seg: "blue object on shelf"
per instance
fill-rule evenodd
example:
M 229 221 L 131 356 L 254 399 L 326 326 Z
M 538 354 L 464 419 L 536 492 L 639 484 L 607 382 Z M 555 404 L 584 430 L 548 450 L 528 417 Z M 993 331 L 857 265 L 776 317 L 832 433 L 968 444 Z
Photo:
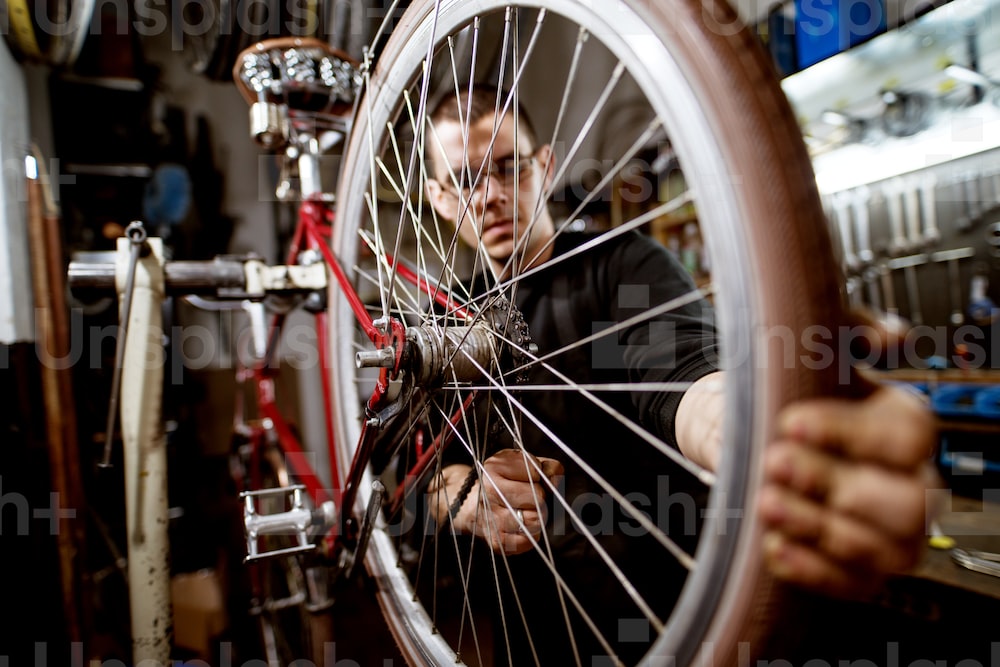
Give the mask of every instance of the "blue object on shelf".
M 974 399 L 975 408 L 978 415 L 985 418 L 1000 419 L 1000 386 L 990 386 L 992 387 L 982 389 L 977 393 Z
M 889 383 L 893 386 L 928 398 L 932 409 L 937 415 L 945 417 L 968 418 L 991 420 L 1000 420 L 1000 384 L 966 383 L 953 383 L 935 384 L 927 382 L 914 382 L 894 381 Z
M 947 369 L 949 365 L 947 358 L 939 355 L 929 356 L 925 361 L 928 369 L 939 370 Z
M 948 416 L 963 417 L 976 416 L 975 397 L 982 389 L 982 385 L 962 384 L 941 385 L 937 390 L 931 392 L 931 406 L 935 413 L 942 416 Z
M 795 42 L 799 69 L 804 68 L 847 49 L 873 36 L 886 31 L 886 12 L 882 0 L 795 0 Z
M 157 166 L 143 194 L 143 214 L 147 223 L 155 227 L 179 225 L 187 215 L 192 202 L 192 183 L 187 169 L 177 164 L 165 163 Z
M 968 307 L 968 313 L 973 323 L 982 326 L 987 326 L 995 323 L 1000 315 L 1000 309 L 997 308 L 995 303 L 987 297 L 971 300 Z

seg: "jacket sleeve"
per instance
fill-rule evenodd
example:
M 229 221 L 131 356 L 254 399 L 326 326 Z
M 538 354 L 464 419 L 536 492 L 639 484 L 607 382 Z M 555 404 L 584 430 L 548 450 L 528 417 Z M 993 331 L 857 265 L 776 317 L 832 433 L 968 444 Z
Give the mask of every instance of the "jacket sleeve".
M 690 383 L 718 369 L 717 333 L 711 304 L 697 293 L 695 284 L 674 255 L 661 245 L 647 237 L 637 235 L 620 246 L 609 262 L 610 284 L 617 285 L 618 294 L 606 295 L 611 306 L 610 319 L 622 323 L 635 319 L 618 333 L 618 344 L 631 383 L 665 382 Z M 638 410 L 641 424 L 668 443 L 675 447 L 674 419 L 683 391 L 632 391 L 632 400 Z M 651 310 L 658 312 L 653 318 L 644 316 Z

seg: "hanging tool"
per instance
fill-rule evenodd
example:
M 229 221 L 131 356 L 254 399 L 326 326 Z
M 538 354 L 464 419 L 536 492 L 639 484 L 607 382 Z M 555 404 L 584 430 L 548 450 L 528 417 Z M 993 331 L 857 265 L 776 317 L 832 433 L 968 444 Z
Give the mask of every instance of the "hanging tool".
M 851 229 L 851 201 L 847 192 L 839 192 L 832 195 L 832 206 L 841 242 L 844 252 L 844 265 L 851 271 L 857 270 L 859 266 L 859 259 L 855 253 Z
M 927 172 L 924 176 L 920 185 L 920 199 L 922 215 L 924 226 L 923 237 L 928 244 L 935 244 L 940 240 L 941 236 L 937 224 L 936 195 L 937 177 L 931 172 Z
M 878 264 L 877 268 L 885 303 L 885 311 L 893 315 L 898 315 L 898 307 L 895 298 L 895 292 L 891 273 L 887 261 L 883 261 Z
M 879 291 L 878 280 L 881 274 L 880 269 L 873 265 L 869 265 L 862 271 L 862 278 L 866 286 L 868 297 L 868 303 L 875 311 L 883 311 L 882 299 Z
M 923 323 L 919 295 L 919 288 L 916 271 L 916 266 L 926 263 L 927 257 L 924 253 L 901 257 L 897 256 L 912 249 L 910 239 L 905 235 L 906 223 L 903 205 L 903 195 L 906 189 L 903 178 L 894 178 L 884 184 L 883 190 L 887 203 L 891 233 L 889 253 L 898 257 L 888 261 L 888 269 L 893 270 L 902 269 L 904 273 L 910 321 L 917 326 Z
M 868 294 L 869 305 L 881 311 L 882 303 L 876 284 L 878 272 L 873 266 L 874 254 L 871 249 L 869 208 L 870 198 L 870 191 L 867 186 L 861 186 L 850 192 L 838 193 L 835 203 L 837 209 L 842 238 L 845 239 L 845 250 L 853 261 L 852 268 L 860 273 L 860 278 L 855 278 L 854 286 L 858 299 L 851 305 L 860 305 L 862 282 Z M 854 239 L 857 243 L 857 251 L 853 253 L 853 247 L 850 221 L 853 216 Z M 849 281 L 848 288 L 850 297 L 852 286 Z
M 851 201 L 858 249 L 856 255 L 860 264 L 866 267 L 863 275 L 868 287 L 870 303 L 873 307 L 880 308 L 883 299 L 878 298 L 878 291 L 875 286 L 876 277 L 880 282 L 886 311 L 896 315 L 897 310 L 891 276 L 884 261 L 876 265 L 872 245 L 870 231 L 870 214 L 869 207 L 871 199 L 871 192 L 868 186 L 863 185 L 853 189 Z
M 908 248 L 915 250 L 924 246 L 924 238 L 921 231 L 921 219 L 920 182 L 916 176 L 911 176 L 905 179 L 902 192 L 905 211 L 906 232 Z
M 930 255 L 930 262 L 943 262 L 947 263 L 949 289 L 951 305 L 950 323 L 956 326 L 963 324 L 964 320 L 964 311 L 962 307 L 962 295 L 959 260 L 974 257 L 975 249 L 971 247 L 965 247 L 944 251 L 936 252 Z
M 1000 248 L 1000 222 L 994 222 L 986 230 L 985 234 L 987 242 L 995 251 Z
M 962 189 L 962 198 L 964 202 L 965 210 L 965 215 L 960 218 L 957 222 L 957 226 L 960 231 L 965 232 L 972 228 L 980 219 L 982 215 L 982 210 L 979 192 L 979 173 L 967 173 L 962 178 L 960 182 Z
M 863 304 L 862 283 L 861 279 L 856 276 L 852 276 L 846 279 L 846 289 L 848 302 L 852 310 L 860 308 Z
M 868 187 L 863 185 L 854 189 L 851 200 L 857 243 L 857 251 L 856 256 L 858 261 L 863 264 L 868 264 L 874 260 L 874 254 L 871 249 L 871 242 L 869 218 L 869 206 L 871 195 Z
M 927 263 L 929 257 L 923 253 L 895 258 L 888 261 L 887 265 L 890 270 L 902 269 L 904 273 L 909 311 L 909 320 L 917 326 L 923 323 L 919 294 L 919 287 L 916 272 L 916 267 Z
M 904 190 L 904 185 L 901 178 L 895 178 L 886 182 L 881 189 L 886 200 L 889 217 L 891 236 L 888 250 L 891 256 L 899 256 L 911 249 L 904 230 L 904 214 L 901 196 Z
M 995 183 L 990 174 L 983 171 L 980 176 L 981 181 L 980 192 L 981 199 L 980 203 L 982 212 L 984 216 L 994 208 L 996 199 L 999 193 L 996 190 Z

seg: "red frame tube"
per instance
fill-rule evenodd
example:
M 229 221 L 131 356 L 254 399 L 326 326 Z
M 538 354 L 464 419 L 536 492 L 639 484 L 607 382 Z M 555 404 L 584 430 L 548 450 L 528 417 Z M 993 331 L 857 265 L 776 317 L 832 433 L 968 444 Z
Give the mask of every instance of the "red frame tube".
M 320 251 L 364 333 L 379 348 L 393 346 L 396 350 L 396 363 L 393 369 L 382 369 L 367 405 L 370 415 L 375 415 L 383 406 L 390 378 L 397 372 L 405 338 L 405 330 L 400 322 L 393 320 L 385 333 L 376 327 L 373 320 L 329 246 L 329 230 L 333 214 L 327 203 L 317 198 L 302 202 L 299 210 L 298 223 L 289 251 L 287 264 L 296 264 L 299 253 L 306 247 Z M 306 488 L 307 493 L 317 505 L 330 500 L 335 501 L 340 519 L 337 534 L 339 538 L 354 539 L 351 509 L 355 501 L 364 466 L 372 454 L 378 431 L 376 426 L 365 423 L 341 494 L 329 492 L 322 487 L 319 477 L 305 459 L 305 451 L 279 410 L 274 399 L 274 381 L 264 364 L 254 372 L 260 414 L 271 420 L 281 447 L 296 477 Z M 331 410 L 331 389 L 328 374 L 327 319 L 325 314 L 316 314 L 317 343 L 321 368 L 325 426 L 329 456 L 331 479 L 336 487 L 341 478 L 336 453 Z M 471 318 L 470 312 L 408 267 L 389 258 L 399 275 L 429 295 L 436 303 L 463 318 Z M 419 478 L 451 439 L 449 431 L 440 436 L 422 453 L 397 490 L 392 502 L 393 509 L 402 502 L 410 486 L 406 481 Z M 474 391 L 450 419 L 455 425 L 475 398 Z M 274 336 L 280 329 L 280 319 L 275 318 Z

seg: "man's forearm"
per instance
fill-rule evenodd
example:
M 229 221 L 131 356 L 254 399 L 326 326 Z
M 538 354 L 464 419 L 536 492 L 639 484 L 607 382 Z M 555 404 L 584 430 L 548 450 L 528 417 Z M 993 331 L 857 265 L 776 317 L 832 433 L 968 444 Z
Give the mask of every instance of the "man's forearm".
M 677 408 L 675 419 L 675 434 L 678 447 L 685 456 L 696 463 L 710 470 L 716 470 L 721 452 L 721 442 L 724 401 L 723 387 L 724 373 L 720 371 L 709 374 L 699 379 L 686 391 Z

